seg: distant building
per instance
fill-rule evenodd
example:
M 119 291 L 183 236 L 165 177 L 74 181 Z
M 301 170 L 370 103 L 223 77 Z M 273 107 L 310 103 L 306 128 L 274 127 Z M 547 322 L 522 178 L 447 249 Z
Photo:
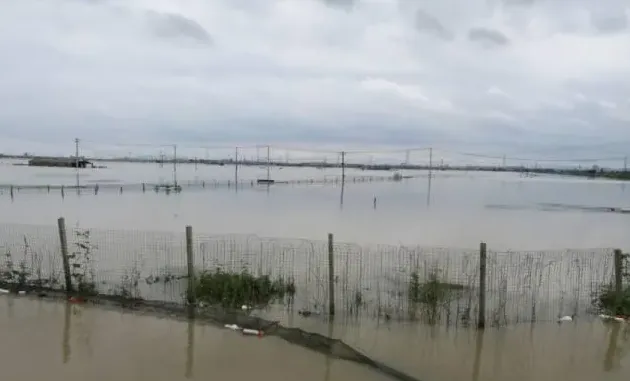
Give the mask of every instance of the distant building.
M 87 160 L 83 158 L 76 159 L 71 157 L 69 158 L 57 158 L 40 157 L 29 160 L 28 165 L 31 166 L 56 167 L 76 168 L 78 164 L 78 168 L 85 168 L 88 166 L 93 166 L 93 164 Z

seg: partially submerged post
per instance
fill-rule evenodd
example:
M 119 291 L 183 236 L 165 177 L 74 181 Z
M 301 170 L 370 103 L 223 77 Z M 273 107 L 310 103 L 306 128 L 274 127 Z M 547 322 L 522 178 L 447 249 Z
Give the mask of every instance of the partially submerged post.
M 189 305 L 193 305 L 196 304 L 195 285 L 194 258 L 193 245 L 192 226 L 188 225 L 186 228 L 186 247 L 187 269 L 188 284 L 187 289 L 187 300 Z
M 615 292 L 615 308 L 614 310 L 615 314 L 621 314 L 623 294 L 623 252 L 619 249 L 614 249 L 614 270 Z
M 62 261 L 64 273 L 65 283 L 65 288 L 67 293 L 71 293 L 73 291 L 72 288 L 71 273 L 68 252 L 67 235 L 65 223 L 65 219 L 61 216 L 58 220 L 58 229 L 60 241 L 60 246 L 62 257 Z
M 328 237 L 328 277 L 329 301 L 328 312 L 331 317 L 335 315 L 335 303 L 334 280 L 334 253 L 333 234 L 329 232 Z
M 486 281 L 487 271 L 486 273 L 487 265 L 487 256 L 486 243 L 482 242 L 480 244 L 480 264 L 479 268 L 480 272 L 479 279 L 479 298 L 478 305 L 479 309 L 478 314 L 478 320 L 477 329 L 485 329 L 486 311 Z

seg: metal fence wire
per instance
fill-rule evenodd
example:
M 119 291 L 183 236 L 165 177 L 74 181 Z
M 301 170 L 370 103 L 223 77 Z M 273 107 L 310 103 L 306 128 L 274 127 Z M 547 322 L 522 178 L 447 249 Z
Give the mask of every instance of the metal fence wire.
M 328 241 L 265 238 L 249 235 L 210 235 L 193 233 L 194 276 L 219 270 L 228 273 L 246 272 L 258 277 L 265 276 L 272 280 L 290 280 L 294 288 L 291 300 L 279 306 L 317 314 L 327 314 L 332 285 L 337 314 L 391 320 L 407 320 L 426 319 L 448 325 L 478 324 L 480 292 L 480 249 L 429 248 L 418 246 L 366 245 L 333 242 L 331 252 Z M 485 300 L 486 325 L 503 326 L 521 322 L 552 321 L 563 315 L 581 316 L 593 312 L 593 300 L 604 285 L 612 284 L 615 272 L 614 249 L 487 252 Z M 186 303 L 188 272 L 186 236 L 183 227 L 180 233 L 92 229 L 74 226 L 66 231 L 70 272 L 73 280 L 88 279 L 93 283 L 94 293 L 163 302 Z M 64 290 L 64 268 L 59 229 L 55 226 L 16 225 L 0 224 L 0 284 Z M 334 275 L 329 277 L 329 258 L 333 258 Z

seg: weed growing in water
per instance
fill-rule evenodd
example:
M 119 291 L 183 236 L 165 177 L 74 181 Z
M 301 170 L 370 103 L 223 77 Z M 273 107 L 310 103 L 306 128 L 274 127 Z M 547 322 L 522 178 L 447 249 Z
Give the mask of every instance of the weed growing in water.
M 140 299 L 139 283 L 141 276 L 140 270 L 138 264 L 134 263 L 133 267 L 129 270 L 125 270 L 125 271 L 121 277 L 120 283 L 113 291 L 114 295 L 118 296 L 123 299 Z
M 286 281 L 281 278 L 272 281 L 270 277 L 266 275 L 260 276 L 254 276 L 245 269 L 239 273 L 226 272 L 219 268 L 214 271 L 203 272 L 196 280 L 195 291 L 198 300 L 211 304 L 220 305 L 227 308 L 236 308 L 242 305 L 265 306 L 276 300 L 281 300 L 286 296 L 290 298 L 294 296 L 296 291 L 294 282 L 292 280 Z
M 71 267 L 71 276 L 76 284 L 76 290 L 79 295 L 88 296 L 93 296 L 98 294 L 95 278 L 93 263 L 93 252 L 97 247 L 91 243 L 90 236 L 90 231 L 86 229 L 84 230 L 78 229 L 74 231 L 75 237 L 75 249 L 72 253 L 68 255 Z
M 439 279 L 439 269 L 432 269 L 429 274 L 426 282 L 421 282 L 418 272 L 414 270 L 411 274 L 408 289 L 408 296 L 410 307 L 410 316 L 415 317 L 418 307 L 420 308 L 422 313 L 426 316 L 431 324 L 435 323 L 440 317 L 440 312 L 447 307 L 451 301 L 455 296 L 457 292 L 463 290 L 464 286 L 456 284 L 441 282 Z

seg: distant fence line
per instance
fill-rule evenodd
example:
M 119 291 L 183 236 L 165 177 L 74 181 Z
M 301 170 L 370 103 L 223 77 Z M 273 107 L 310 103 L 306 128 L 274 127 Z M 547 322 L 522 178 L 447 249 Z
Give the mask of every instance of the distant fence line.
M 272 182 L 253 180 L 191 180 L 181 181 L 176 184 L 172 183 L 96 183 L 77 185 L 22 185 L 0 184 L 0 189 L 5 191 L 13 197 L 20 191 L 59 192 L 63 197 L 68 192 L 78 192 L 88 194 L 98 194 L 100 190 L 120 192 L 133 191 L 164 193 L 178 192 L 185 188 L 197 189 L 230 188 L 251 188 L 263 186 L 290 185 L 337 185 L 342 183 L 342 176 L 327 176 L 323 178 L 284 180 L 272 180 Z M 412 176 L 401 177 L 394 175 L 390 176 L 345 176 L 344 183 L 357 183 L 390 182 L 413 178 Z
M 180 233 L 170 233 L 72 228 L 66 232 L 65 219 L 59 218 L 57 226 L 0 225 L 0 249 L 4 257 L 0 262 L 0 284 L 71 290 L 82 279 L 91 278 L 99 294 L 166 302 L 196 303 L 193 280 L 205 271 L 246 272 L 272 279 L 291 279 L 296 290 L 289 306 L 311 313 L 369 317 L 388 320 L 430 319 L 447 325 L 502 326 L 522 322 L 551 321 L 565 315 L 581 316 L 592 312 L 592 300 L 605 284 L 622 288 L 621 251 L 612 249 L 545 251 L 492 251 L 482 242 L 477 250 L 429 248 L 419 246 L 361 245 L 335 242 L 332 234 L 325 240 L 270 239 L 254 236 L 232 235 L 214 236 L 194 233 L 190 226 Z

